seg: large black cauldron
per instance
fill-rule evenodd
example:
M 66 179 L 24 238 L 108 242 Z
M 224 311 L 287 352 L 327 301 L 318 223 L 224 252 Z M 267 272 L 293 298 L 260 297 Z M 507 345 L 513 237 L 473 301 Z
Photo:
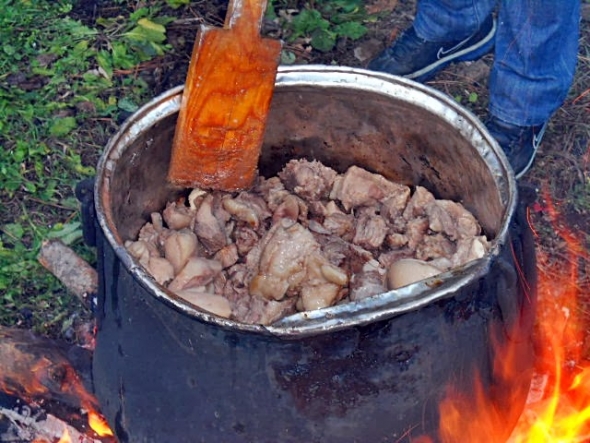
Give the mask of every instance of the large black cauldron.
M 291 157 L 315 158 L 342 172 L 353 163 L 400 182 L 425 186 L 441 198 L 459 200 L 477 216 L 494 246 L 487 256 L 461 269 L 356 303 L 289 317 L 269 327 L 242 325 L 201 312 L 159 287 L 125 251 L 123 242 L 134 237 L 151 212 L 159 210 L 178 192 L 166 184 L 166 174 L 181 92 L 178 87 L 153 100 L 130 118 L 109 144 L 100 162 L 95 192 L 100 283 L 97 342 L 93 372 L 96 393 L 105 414 L 121 442 L 325 443 L 350 442 L 370 443 L 408 441 L 424 433 L 436 437 L 438 426 L 438 405 L 449 382 L 469 390 L 477 373 L 499 410 L 520 411 L 528 389 L 532 359 L 531 337 L 535 275 L 534 251 L 529 232 L 518 210 L 516 183 L 499 148 L 476 118 L 441 93 L 404 79 L 352 69 L 312 66 L 280 69 L 260 165 L 262 175 L 275 174 Z M 500 344 L 517 346 L 519 376 L 505 381 L 493 377 L 491 330 Z M 506 435 L 514 425 L 515 413 L 505 413 Z

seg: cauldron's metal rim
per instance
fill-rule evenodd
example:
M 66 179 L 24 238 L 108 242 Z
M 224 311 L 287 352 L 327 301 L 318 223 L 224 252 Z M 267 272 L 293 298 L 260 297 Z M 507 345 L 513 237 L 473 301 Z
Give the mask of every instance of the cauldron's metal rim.
M 295 338 L 326 333 L 387 319 L 421 308 L 436 301 L 450 297 L 467 284 L 486 275 L 492 261 L 508 238 L 508 226 L 516 208 L 517 198 L 516 180 L 504 153 L 482 123 L 469 111 L 444 94 L 429 87 L 408 79 L 358 68 L 339 67 L 319 65 L 279 66 L 276 83 L 277 87 L 302 85 L 330 87 L 354 86 L 354 88 L 391 96 L 393 88 L 397 99 L 408 99 L 412 93 L 432 98 L 443 109 L 468 120 L 477 134 L 481 137 L 482 146 L 474 146 L 485 160 L 494 176 L 503 196 L 507 197 L 500 230 L 492 241 L 490 250 L 484 257 L 459 268 L 402 288 L 373 296 L 357 302 L 339 305 L 319 310 L 295 314 L 268 326 L 245 324 L 219 317 L 197 309 L 158 284 L 144 268 L 129 254 L 117 232 L 108 203 L 103 200 L 110 194 L 101 190 L 109 187 L 108 175 L 128 144 L 154 123 L 178 111 L 184 84 L 171 88 L 148 102 L 132 115 L 109 141 L 97 166 L 97 177 L 95 189 L 95 202 L 98 222 L 104 236 L 126 268 L 153 296 L 182 313 L 204 322 L 246 333 L 269 334 L 286 338 Z M 152 116 L 147 125 L 144 120 L 147 115 Z M 406 93 L 409 97 L 400 97 L 399 92 Z

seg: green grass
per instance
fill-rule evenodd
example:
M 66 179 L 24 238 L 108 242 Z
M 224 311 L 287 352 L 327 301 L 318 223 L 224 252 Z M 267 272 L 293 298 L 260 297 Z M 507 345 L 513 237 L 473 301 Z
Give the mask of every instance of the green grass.
M 119 70 L 131 69 L 170 50 L 166 42 L 166 26 L 173 18 L 159 14 L 164 2 L 148 2 L 148 6 L 115 16 L 98 19 L 96 28 L 89 27 L 68 16 L 72 9 L 72 1 L 48 1 L 0 0 L 0 139 L 3 154 L 0 158 L 0 323 L 6 325 L 20 325 L 32 327 L 39 332 L 60 333 L 72 322 L 69 313 L 77 307 L 77 300 L 65 292 L 61 284 L 37 263 L 37 254 L 44 239 L 58 237 L 91 260 L 93 255 L 82 243 L 77 202 L 72 193 L 77 182 L 94 174 L 96 161 L 121 112 L 132 112 L 152 95 L 148 87 L 138 76 L 114 75 Z M 180 7 L 185 1 L 169 2 Z

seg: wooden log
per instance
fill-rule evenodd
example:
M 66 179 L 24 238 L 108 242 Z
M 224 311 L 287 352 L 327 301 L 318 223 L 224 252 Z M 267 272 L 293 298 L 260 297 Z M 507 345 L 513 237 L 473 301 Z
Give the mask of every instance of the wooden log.
M 91 415 L 105 422 L 99 412 L 98 401 L 83 382 L 85 377 L 73 365 L 68 355 L 72 355 L 72 347 L 58 341 L 34 335 L 30 331 L 0 326 L 0 393 L 20 399 L 26 405 L 43 405 L 47 413 L 51 413 L 56 420 L 40 422 L 36 419 L 25 420 L 18 416 L 24 413 L 0 403 L 0 418 L 9 421 L 11 428 L 27 433 L 47 432 L 50 442 L 54 441 L 55 428 L 64 429 L 64 422 L 71 427 L 74 422 L 82 423 L 89 435 L 94 435 L 87 424 Z M 75 439 L 70 432 L 70 441 L 86 443 L 94 440 Z M 91 351 L 76 346 L 77 351 L 91 355 Z M 116 441 L 106 433 L 106 438 L 98 441 Z M 0 426 L 0 433 L 6 431 L 6 426 Z M 12 441 L 0 438 L 0 441 Z M 23 442 L 34 440 L 19 440 Z
M 28 401 L 51 400 L 60 402 L 71 407 L 98 410 L 98 403 L 82 382 L 82 378 L 74 368 L 68 359 L 66 350 L 56 341 L 34 335 L 30 331 L 0 326 L 0 390 Z
M 92 299 L 96 294 L 98 286 L 98 276 L 96 270 L 70 248 L 58 239 L 44 241 L 37 259 L 40 263 L 63 283 L 66 289 L 78 297 L 87 308 L 91 308 Z

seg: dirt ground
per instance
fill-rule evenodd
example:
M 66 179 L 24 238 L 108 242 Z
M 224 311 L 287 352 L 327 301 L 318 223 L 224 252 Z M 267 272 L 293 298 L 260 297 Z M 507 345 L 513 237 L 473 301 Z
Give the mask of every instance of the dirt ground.
M 537 201 L 530 207 L 530 221 L 537 238 L 538 251 L 544 256 L 542 273 L 548 278 L 562 272 L 574 262 L 577 267 L 577 283 L 580 297 L 578 309 L 585 326 L 584 356 L 590 357 L 590 276 L 587 254 L 589 244 L 587 234 L 590 230 L 590 152 L 590 3 L 584 2 L 582 8 L 583 16 L 578 69 L 575 81 L 568 98 L 552 119 L 534 166 L 523 180 L 539 191 Z M 369 26 L 369 32 L 358 41 L 340 40 L 332 51 L 323 53 L 313 50 L 303 38 L 287 44 L 284 48 L 296 54 L 295 64 L 325 64 L 364 67 L 372 56 L 393 40 L 397 34 L 411 23 L 415 10 L 416 0 L 367 0 L 367 7 L 370 12 L 379 14 L 379 19 Z M 177 20 L 168 26 L 168 39 L 175 49 L 172 53 L 148 63 L 137 72 L 153 87 L 153 96 L 184 82 L 198 24 L 222 26 L 227 5 L 225 0 L 197 1 L 188 8 L 166 11 L 168 15 L 176 16 Z M 479 61 L 454 65 L 439 73 L 428 85 L 455 98 L 482 120 L 486 117 L 488 96 L 487 79 L 494 55 L 487 55 Z M 112 3 L 95 0 L 82 0 L 73 12 L 76 17 L 90 22 L 97 16 L 116 12 Z M 579 242 L 580 246 L 574 253 L 559 233 L 567 228 Z M 281 29 L 275 23 L 265 22 L 263 32 L 271 37 L 282 38 Z M 296 4 L 295 0 L 281 4 Z M 302 7 L 305 2 L 299 1 L 298 7 Z

